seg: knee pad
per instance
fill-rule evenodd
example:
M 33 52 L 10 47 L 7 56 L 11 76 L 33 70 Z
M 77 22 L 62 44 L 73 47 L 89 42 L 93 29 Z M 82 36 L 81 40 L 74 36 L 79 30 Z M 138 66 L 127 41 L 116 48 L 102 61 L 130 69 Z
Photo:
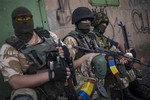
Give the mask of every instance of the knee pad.
M 93 58 L 91 63 L 92 67 L 92 71 L 95 75 L 97 78 L 104 79 L 107 71 L 107 61 L 106 61 L 104 56 L 100 54 L 101 55 L 98 55 Z
M 19 95 L 15 96 L 12 100 L 33 100 L 33 98 L 29 95 Z

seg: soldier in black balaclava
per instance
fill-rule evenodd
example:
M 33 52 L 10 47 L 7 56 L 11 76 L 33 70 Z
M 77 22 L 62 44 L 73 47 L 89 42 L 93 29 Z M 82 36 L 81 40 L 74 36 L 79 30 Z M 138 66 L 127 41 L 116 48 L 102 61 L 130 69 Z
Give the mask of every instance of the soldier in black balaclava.
M 0 54 L 1 62 L 1 66 L 0 71 L 1 69 L 5 81 L 8 81 L 13 90 L 10 100 L 56 100 L 59 98 L 66 98 L 68 97 L 64 94 L 63 96 L 64 90 L 64 84 L 71 74 L 70 70 L 67 66 L 67 64 L 63 65 L 59 63 L 60 59 L 56 61 L 56 57 L 63 58 L 67 56 L 68 58 L 69 56 L 69 52 L 65 53 L 68 49 L 64 46 L 62 47 L 58 47 L 58 42 L 60 46 L 62 42 L 63 41 L 57 41 L 60 40 L 55 33 L 46 30 L 42 28 L 38 28 L 34 29 L 33 17 L 31 13 L 27 8 L 23 7 L 18 7 L 13 10 L 12 15 L 12 23 L 14 30 L 14 34 L 16 35 L 13 35 L 7 38 L 5 43 L 2 46 L 0 51 L 1 55 Z
M 12 22 L 15 34 L 17 37 L 25 41 L 26 42 L 27 42 L 32 38 L 33 32 L 34 27 L 33 20 L 31 12 L 27 9 L 23 7 L 18 7 L 20 8 L 15 9 L 12 14 Z

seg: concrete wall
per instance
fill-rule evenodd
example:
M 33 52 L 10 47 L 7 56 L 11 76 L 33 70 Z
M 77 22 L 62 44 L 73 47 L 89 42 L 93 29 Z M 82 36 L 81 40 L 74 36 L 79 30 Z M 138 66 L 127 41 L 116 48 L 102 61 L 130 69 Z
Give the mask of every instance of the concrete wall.
M 45 1 L 46 8 L 48 19 L 49 24 L 50 28 L 51 31 L 56 32 L 58 36 L 62 37 L 61 38 L 69 32 L 74 29 L 74 27 L 71 23 L 71 14 L 75 8 L 76 8 L 80 6 L 85 6 L 91 8 L 91 6 L 88 2 L 88 0 L 43 0 Z M 59 2 L 58 1 L 64 2 L 63 3 L 62 5 L 59 5 Z
M 111 23 L 108 27 L 106 31 L 106 35 L 121 43 L 123 43 L 123 36 L 121 30 L 121 29 L 118 25 L 118 24 L 121 20 L 125 26 L 128 33 L 129 40 L 130 46 L 136 49 L 138 53 L 138 55 L 147 57 L 148 56 L 147 53 L 150 57 L 149 49 L 150 50 L 150 6 L 150 0 L 120 0 L 120 5 L 117 7 L 106 7 L 105 10 L 106 11 Z M 80 6 L 85 6 L 90 8 L 90 9 L 94 8 L 88 2 L 88 0 L 44 0 L 45 2 L 47 15 L 50 28 L 50 30 L 56 33 L 60 38 L 64 37 L 67 33 L 74 29 L 74 27 L 71 23 L 71 14 L 74 9 Z M 58 1 L 62 2 L 60 5 Z M 149 56 L 148 59 L 150 58 Z

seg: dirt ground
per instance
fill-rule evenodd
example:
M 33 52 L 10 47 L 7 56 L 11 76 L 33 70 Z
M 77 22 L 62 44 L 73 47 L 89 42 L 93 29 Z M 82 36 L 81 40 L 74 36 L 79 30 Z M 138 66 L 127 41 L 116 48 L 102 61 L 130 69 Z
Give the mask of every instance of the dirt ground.
M 149 89 L 150 85 L 150 67 L 148 67 L 141 65 L 141 66 L 136 68 L 139 70 L 142 77 L 142 80 L 139 80 L 140 83 L 148 86 Z M 137 57 L 141 58 L 142 57 L 141 61 L 142 59 L 146 65 L 147 64 L 150 65 L 150 46 L 146 46 L 144 47 L 143 48 L 138 50 L 137 53 Z

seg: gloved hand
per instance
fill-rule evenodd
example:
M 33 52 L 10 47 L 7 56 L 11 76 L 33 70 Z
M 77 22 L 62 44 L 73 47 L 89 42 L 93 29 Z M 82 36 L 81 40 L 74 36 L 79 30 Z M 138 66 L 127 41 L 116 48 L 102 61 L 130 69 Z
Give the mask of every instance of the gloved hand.
M 55 81 L 66 82 L 67 74 L 66 68 L 62 67 L 58 67 L 60 68 L 55 68 L 54 70 L 50 70 L 49 73 L 49 80 L 51 81 Z

